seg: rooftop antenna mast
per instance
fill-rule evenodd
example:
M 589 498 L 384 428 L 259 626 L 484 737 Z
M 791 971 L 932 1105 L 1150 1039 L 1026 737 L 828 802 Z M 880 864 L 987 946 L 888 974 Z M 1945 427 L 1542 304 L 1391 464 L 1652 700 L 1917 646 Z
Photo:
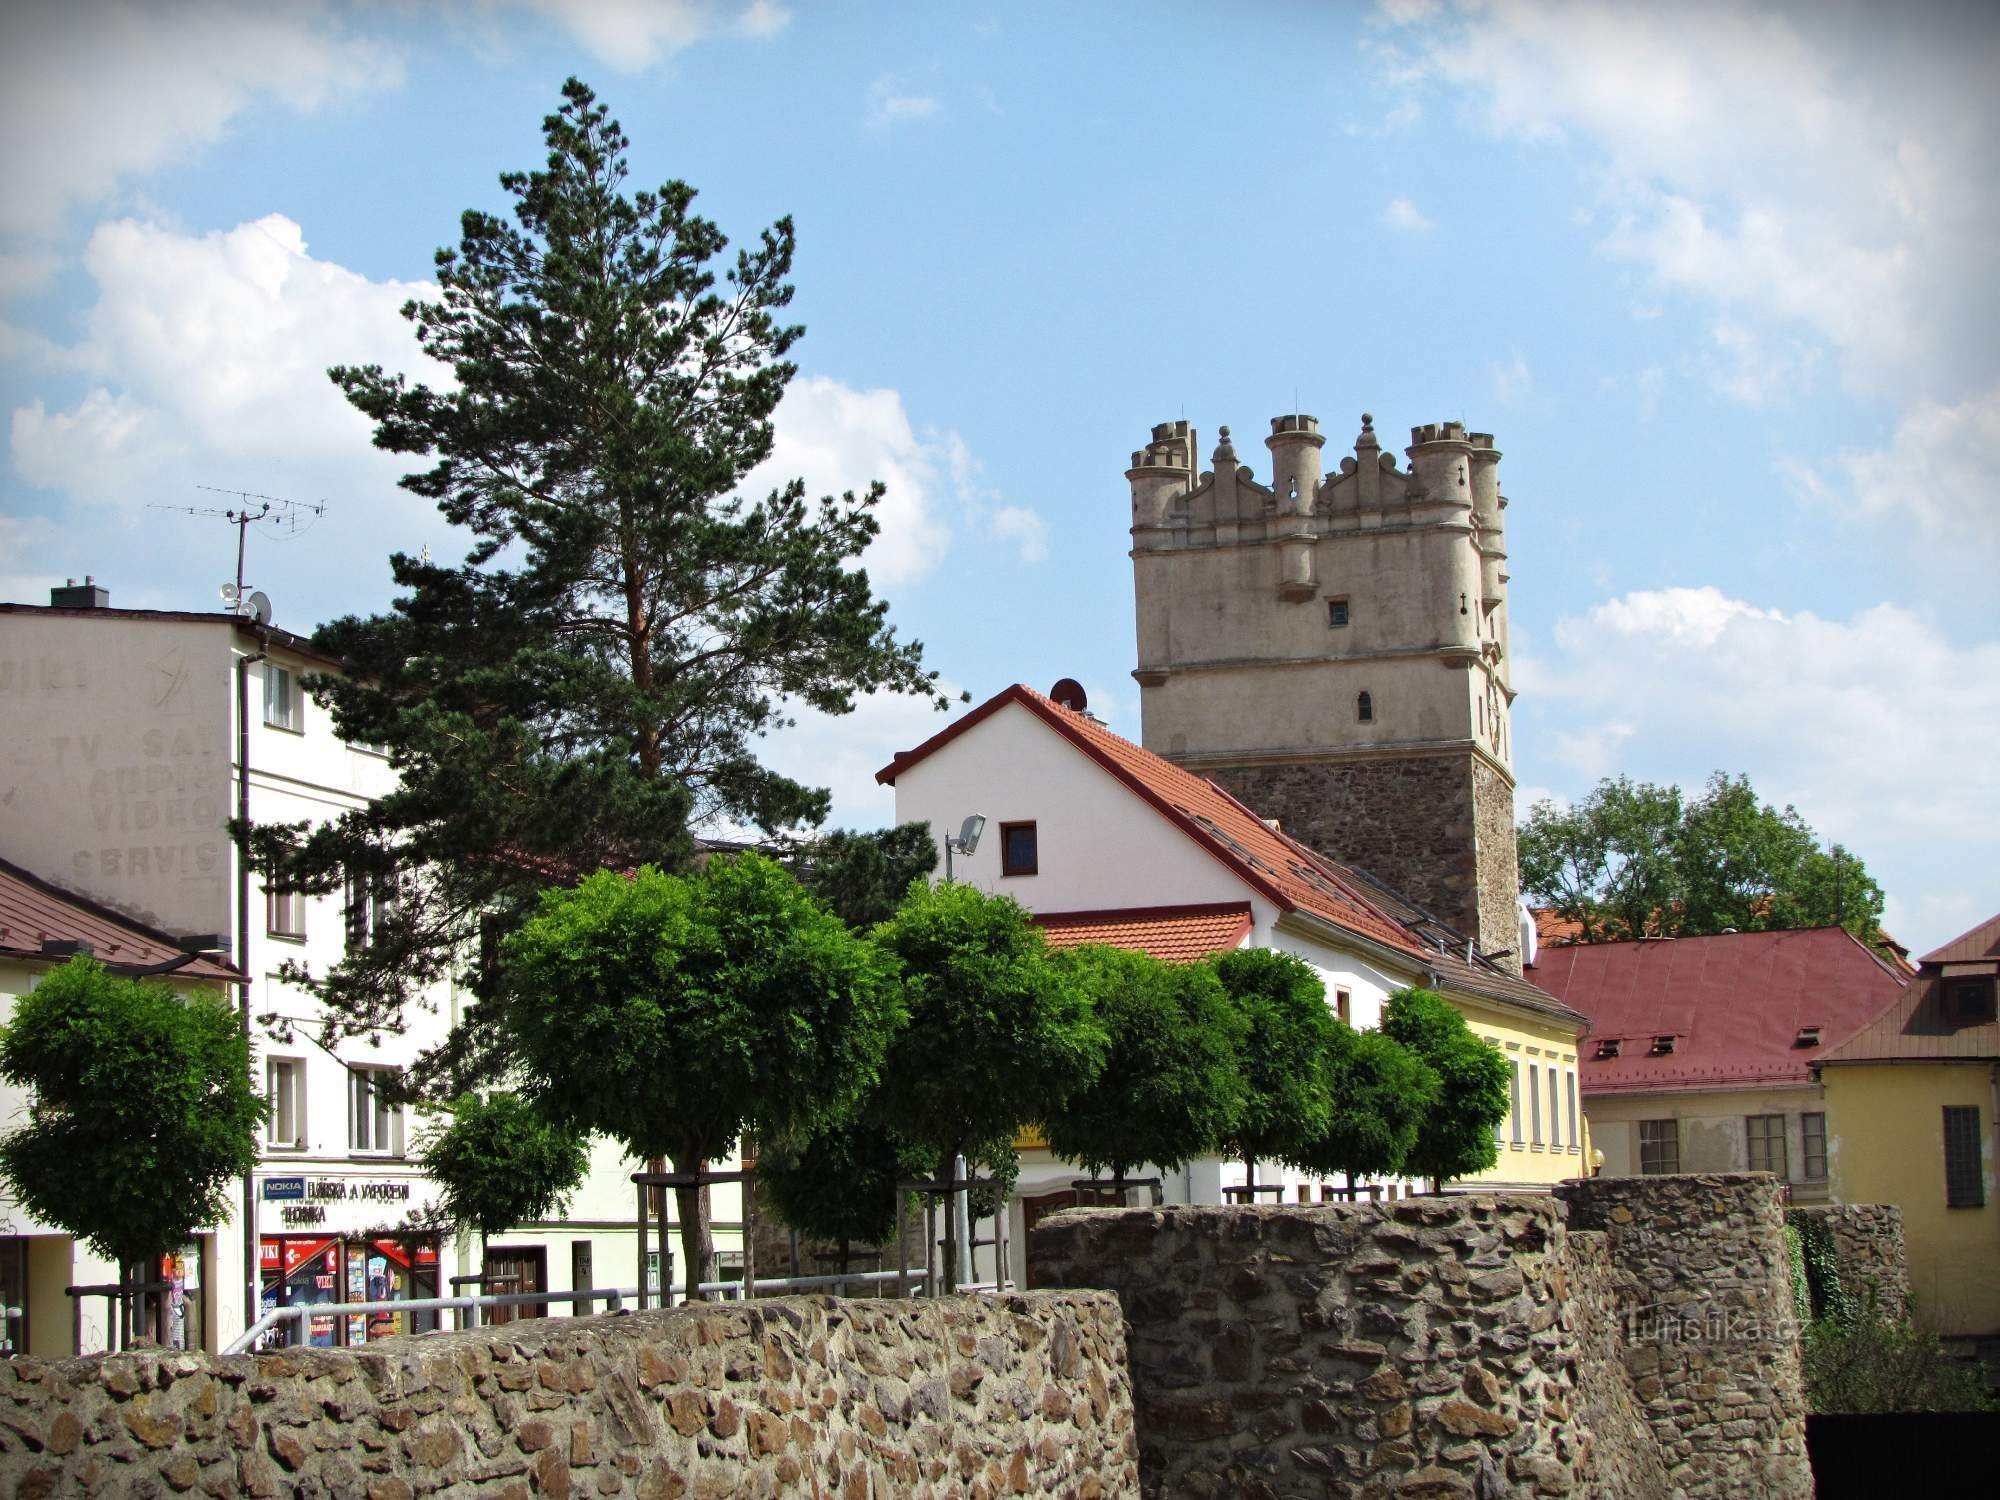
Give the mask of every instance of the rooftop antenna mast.
M 248 528 L 263 522 L 271 534 L 281 539 L 301 535 L 326 513 L 326 501 L 305 502 L 214 486 L 196 485 L 198 490 L 232 497 L 238 504 L 225 508 L 155 504 L 147 508 L 181 512 L 192 516 L 224 519 L 239 531 L 234 582 L 223 586 L 223 599 L 239 614 L 245 610 L 244 576 Z

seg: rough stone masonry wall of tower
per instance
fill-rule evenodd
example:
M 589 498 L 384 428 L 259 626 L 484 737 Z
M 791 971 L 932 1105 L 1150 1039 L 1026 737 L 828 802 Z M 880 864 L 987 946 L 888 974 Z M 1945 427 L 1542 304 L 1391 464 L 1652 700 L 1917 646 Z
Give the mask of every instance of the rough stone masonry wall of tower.
M 1468 753 L 1449 753 L 1384 759 L 1332 760 L 1199 768 L 1260 816 L 1278 819 L 1285 833 L 1332 859 L 1357 867 L 1477 940 L 1482 951 L 1519 948 L 1510 786 Z M 1489 855 L 1504 840 L 1504 854 Z
M 230 1359 L 152 1351 L 72 1361 L 0 1360 L 0 1493 L 11 1496 L 310 1495 L 386 1500 L 614 1496 L 651 1500 L 1004 1496 L 1128 1497 L 1138 1493 L 1130 1391 L 1117 1304 L 1106 1293 L 1037 1294 L 890 1302 L 802 1298 L 591 1317 L 523 1320 L 498 1329 L 385 1340 L 357 1350 L 302 1350 Z
M 1577 1494 L 1600 1500 L 1810 1496 L 1796 1330 L 1785 1321 L 1790 1295 L 1776 1182 L 1765 1173 L 1586 1181 L 1565 1205 L 1529 1195 L 1465 1195 L 1383 1204 L 1076 1211 L 1045 1218 L 1033 1232 L 1032 1258 L 1046 1283 L 1114 1289 L 1125 1311 L 1143 1488 L 1148 1496 L 1433 1497 L 1468 1500 Z

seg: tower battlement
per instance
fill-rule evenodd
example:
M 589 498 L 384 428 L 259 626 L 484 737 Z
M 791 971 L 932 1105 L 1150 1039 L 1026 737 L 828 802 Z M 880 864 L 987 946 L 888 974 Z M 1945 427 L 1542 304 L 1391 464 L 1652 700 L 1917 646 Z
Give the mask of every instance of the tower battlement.
M 1240 460 L 1226 425 L 1204 471 L 1194 429 L 1184 420 L 1157 424 L 1129 467 L 1143 740 L 1148 747 L 1222 782 L 1251 806 L 1329 856 L 1362 865 L 1492 951 L 1515 946 L 1518 930 L 1512 811 L 1511 710 L 1503 508 L 1493 436 L 1452 420 L 1415 425 L 1402 467 L 1365 412 L 1351 452 L 1323 472 L 1320 420 L 1297 410 L 1269 418 L 1269 482 Z

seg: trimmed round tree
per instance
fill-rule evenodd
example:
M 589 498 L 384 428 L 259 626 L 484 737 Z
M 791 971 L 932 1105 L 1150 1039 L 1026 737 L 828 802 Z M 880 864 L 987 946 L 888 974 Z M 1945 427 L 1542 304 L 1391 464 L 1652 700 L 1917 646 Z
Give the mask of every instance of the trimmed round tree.
M 892 1042 L 879 1107 L 886 1124 L 949 1172 L 956 1157 L 991 1163 L 1008 1162 L 1020 1127 L 1048 1121 L 1102 1066 L 1105 1043 L 1083 991 L 1069 972 L 1052 963 L 1043 938 L 1019 904 L 963 884 L 946 883 L 914 889 L 895 916 L 875 930 L 875 942 L 900 965 L 907 1024 Z M 947 1199 L 947 1286 L 956 1285 L 956 1194 Z
M 1327 1131 L 1333 1106 L 1324 1059 L 1339 1023 L 1326 1006 L 1323 983 L 1315 972 L 1296 956 L 1265 949 L 1239 949 L 1209 961 L 1237 1015 L 1237 1065 L 1244 1089 L 1243 1105 L 1223 1144 L 1226 1153 L 1244 1162 L 1252 1186 L 1258 1160 L 1303 1164 Z
M 878 1246 L 896 1232 L 897 1183 L 930 1170 L 863 1108 L 854 1118 L 831 1127 L 794 1146 L 765 1152 L 759 1159 L 757 1188 L 778 1218 L 798 1233 L 838 1245 L 840 1272 L 848 1271 L 854 1245 Z
M 1350 1192 L 1360 1176 L 1387 1176 L 1401 1173 L 1415 1146 L 1422 1121 L 1439 1100 L 1441 1080 L 1415 1053 L 1377 1030 L 1358 1031 L 1336 1019 L 1332 1042 L 1323 1057 L 1331 1105 L 1327 1130 L 1309 1149 L 1300 1165 L 1324 1175 L 1345 1174 Z
M 168 984 L 117 978 L 92 959 L 77 957 L 49 973 L 34 990 L 16 1001 L 12 1022 L 0 1034 L 0 1078 L 32 1092 L 36 1105 L 0 1143 L 0 1169 L 14 1197 L 35 1217 L 69 1232 L 118 1264 L 120 1285 L 130 1287 L 133 1264 L 153 1261 L 230 1217 L 229 1185 L 255 1169 L 256 1134 L 268 1107 L 250 1084 L 250 1050 L 230 1007 L 201 995 L 184 1001 Z
M 482 1258 L 487 1238 L 524 1222 L 547 1218 L 561 1210 L 589 1167 L 588 1135 L 547 1117 L 532 1101 L 512 1092 L 462 1095 L 448 1104 L 449 1122 L 428 1135 L 420 1144 L 419 1161 L 425 1173 L 441 1186 L 440 1208 L 450 1223 L 476 1228 L 481 1236 Z
M 1411 988 L 1393 992 L 1384 1008 L 1381 1031 L 1407 1048 L 1438 1076 L 1439 1099 L 1425 1114 L 1403 1170 L 1429 1178 L 1440 1189 L 1445 1181 L 1489 1169 L 1498 1159 L 1495 1131 L 1507 1116 L 1510 1094 L 1508 1064 L 1500 1052 L 1473 1033 L 1462 1015 L 1440 994 L 1429 989 Z
M 1237 1041 L 1243 1022 L 1211 966 L 1172 965 L 1142 953 L 1088 945 L 1052 955 L 1088 999 L 1108 1044 L 1104 1063 L 1094 1081 L 1074 1094 L 1044 1122 L 1051 1153 L 1080 1163 L 1096 1175 L 1109 1175 L 1122 1203 L 1127 1174 L 1147 1162 L 1171 1171 L 1214 1149 L 1233 1127 L 1245 1093 L 1238 1070 Z
M 844 1116 L 874 1086 L 899 1015 L 897 993 L 883 955 L 815 900 L 778 864 L 751 853 L 711 860 L 692 876 L 672 877 L 648 866 L 629 876 L 604 872 L 543 898 L 539 911 L 503 944 L 504 984 L 490 1011 L 526 1093 L 548 1117 L 578 1130 L 609 1135 L 638 1158 L 663 1157 L 688 1175 L 732 1152 L 747 1129 L 767 1140 L 807 1136 Z M 715 1272 L 706 1194 L 691 1185 L 675 1188 L 689 1292 Z

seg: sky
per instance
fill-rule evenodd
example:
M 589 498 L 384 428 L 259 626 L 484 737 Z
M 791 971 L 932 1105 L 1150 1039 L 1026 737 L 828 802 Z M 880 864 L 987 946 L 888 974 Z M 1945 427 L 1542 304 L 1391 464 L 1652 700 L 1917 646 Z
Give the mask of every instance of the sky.
M 247 576 L 294 631 L 390 603 L 389 552 L 462 547 L 324 376 L 328 365 L 373 363 L 432 379 L 401 316 L 467 208 L 505 211 L 498 174 L 540 164 L 540 125 L 570 73 L 589 81 L 629 134 L 635 181 L 685 180 L 736 243 L 792 214 L 802 340 L 765 482 L 801 474 L 818 493 L 887 482 L 882 534 L 866 561 L 901 633 L 972 698 L 1074 675 L 1114 729 L 1138 737 L 1125 465 L 1154 422 L 1187 417 L 1207 450 L 1223 423 L 1267 478 L 1254 438 L 1281 411 L 1316 413 L 1335 464 L 1369 411 L 1392 450 L 1413 425 L 1450 418 L 1496 435 L 1507 510 L 1519 805 L 1576 798 L 1613 773 L 1693 787 L 1724 769 L 1857 852 L 1888 891 L 1887 928 L 1921 953 L 2000 909 L 2000 279 L 2000 10 L 1980 4 L 1612 5 L 1523 1 L 961 6 L 664 0 L 397 0 L 352 4 L 14 2 L 0 17 L 0 397 L 9 425 L 0 492 L 0 599 L 45 602 L 50 584 L 90 573 L 124 606 L 209 610 L 234 570 L 234 530 L 214 516 L 239 491 L 325 507 L 249 535 Z M 867 827 L 894 814 L 874 770 L 948 721 L 910 699 L 881 699 L 774 734 L 767 759 L 834 792 L 836 821 Z

